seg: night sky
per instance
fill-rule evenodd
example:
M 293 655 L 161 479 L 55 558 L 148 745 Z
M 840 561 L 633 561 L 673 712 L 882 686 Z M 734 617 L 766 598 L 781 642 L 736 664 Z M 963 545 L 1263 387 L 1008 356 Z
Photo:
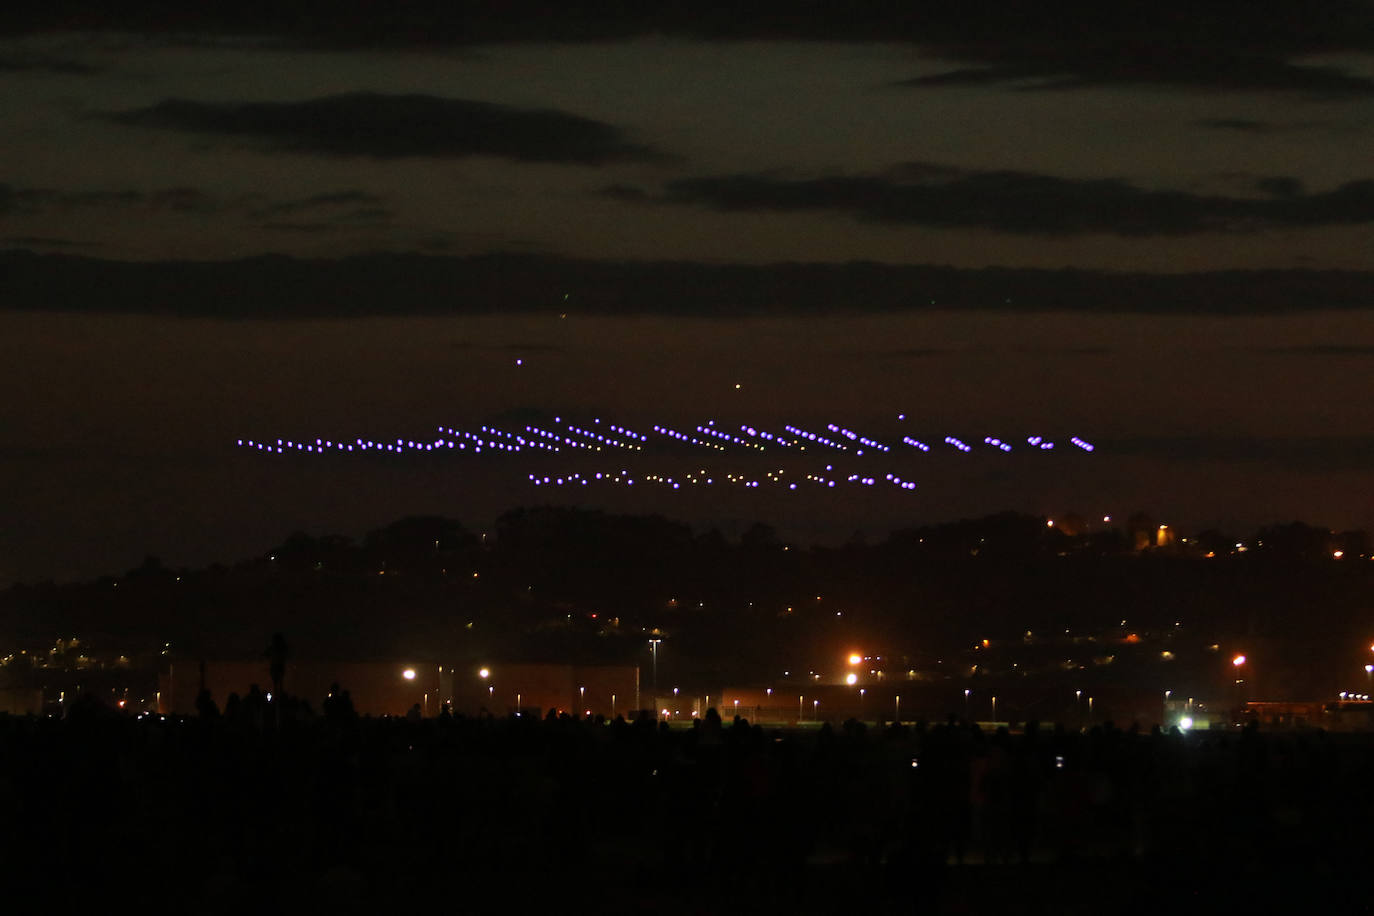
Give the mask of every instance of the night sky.
M 449 514 L 480 532 L 504 509 L 547 501 L 668 515 L 735 534 L 757 518 L 804 542 L 881 537 L 890 527 L 998 511 L 1124 515 L 1139 508 L 1180 526 L 1236 529 L 1296 518 L 1337 528 L 1374 527 L 1374 401 L 1374 8 L 1369 4 L 964 4 L 855 19 L 848 4 L 760 4 L 744 19 L 709 5 L 665 5 L 655 18 L 588 5 L 407 4 L 344 3 L 256 6 L 144 4 L 115 17 L 89 2 L 5 12 L 0 35 L 0 584 L 121 572 L 155 553 L 171 566 L 255 555 L 295 530 L 357 534 L 406 514 Z M 235 447 L 236 439 L 391 438 L 557 417 L 640 426 L 840 424 L 881 437 L 1001 436 L 1018 448 L 902 457 L 916 491 L 538 490 L 529 485 L 530 456 L 266 456 Z M 730 459 L 648 451 L 613 463 L 643 474 Z M 1032 434 L 1091 439 L 1098 450 L 1037 453 L 1022 444 Z

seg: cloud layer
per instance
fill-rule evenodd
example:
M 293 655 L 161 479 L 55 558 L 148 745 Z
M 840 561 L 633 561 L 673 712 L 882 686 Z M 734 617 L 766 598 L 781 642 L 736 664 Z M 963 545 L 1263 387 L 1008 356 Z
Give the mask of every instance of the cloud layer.
M 610 5 L 601 0 L 567 0 L 554 6 L 538 1 L 382 4 L 359 0 L 339 0 L 303 14 L 301 4 L 190 4 L 161 0 L 111 6 L 102 0 L 69 0 L 60 4 L 27 4 L 21 13 L 0 17 L 0 35 L 42 33 L 81 24 L 82 29 L 166 34 L 181 42 L 216 36 L 253 37 L 298 47 L 427 47 L 523 41 L 554 42 L 610 41 L 664 35 L 700 40 L 779 40 L 904 42 L 953 65 L 950 69 L 905 81 L 911 87 L 1018 83 L 1030 88 L 1065 88 L 1089 85 L 1138 84 L 1206 90 L 1283 91 L 1341 95 L 1374 93 L 1374 80 L 1307 60 L 1314 55 L 1345 51 L 1374 52 L 1374 7 L 1363 0 L 1324 0 L 1319 9 L 1293 0 L 1158 0 L 1103 3 L 1098 0 L 975 0 L 963 3 L 849 3 L 757 0 L 746 5 L 705 1 Z
M 525 109 L 477 101 L 413 94 L 351 93 L 295 102 L 215 103 L 169 98 L 153 106 L 114 114 L 114 121 L 132 126 L 254 139 L 277 149 L 308 153 L 376 158 L 494 156 L 523 162 L 556 162 L 588 165 L 659 158 L 651 149 L 629 142 L 618 127 L 553 109 Z
M 1195 233 L 1249 231 L 1266 228 L 1374 223 L 1374 180 L 1353 181 L 1327 192 L 1304 194 L 1297 179 L 1281 176 L 1260 180 L 1255 189 L 1267 196 L 1250 198 L 1195 194 L 1187 191 L 1142 189 L 1120 179 L 1082 180 L 1016 171 L 971 171 L 911 162 L 878 175 L 834 176 L 794 179 L 764 172 L 691 178 L 670 182 L 657 200 L 678 204 L 696 204 L 729 211 L 831 211 L 873 221 L 943 228 L 976 228 L 1023 235 L 1070 236 L 1096 233 L 1130 237 L 1190 235 Z M 614 185 L 602 193 L 623 200 L 634 199 L 630 189 Z
M 464 257 L 378 254 L 321 261 L 275 256 L 216 262 L 123 262 L 66 255 L 0 251 L 0 310 L 170 314 L 191 317 L 296 319 L 396 315 L 508 314 L 560 310 L 603 315 L 652 314 L 731 318 L 745 315 L 887 313 L 945 309 L 1014 312 L 1058 311 L 1230 316 L 1374 308 L 1374 272 L 1283 270 L 1157 275 L 1068 270 L 986 269 L 885 265 L 877 263 L 729 265 L 682 262 L 612 262 L 510 254 Z M 896 359 L 939 355 L 918 350 L 889 354 Z M 577 291 L 571 304 L 562 299 L 567 290 Z

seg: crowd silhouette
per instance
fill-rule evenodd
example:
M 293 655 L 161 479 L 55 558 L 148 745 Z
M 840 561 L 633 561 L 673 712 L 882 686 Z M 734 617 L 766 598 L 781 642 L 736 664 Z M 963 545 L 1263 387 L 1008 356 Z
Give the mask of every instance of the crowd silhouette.
M 678 901 L 682 912 L 768 911 L 827 912 L 850 896 L 881 912 L 982 912 L 1005 905 L 1098 900 L 1094 911 L 1162 906 L 1176 893 L 1261 902 L 1297 882 L 1333 885 L 1364 870 L 1374 744 L 1366 735 L 1261 732 L 1255 728 L 1193 734 L 1102 725 L 1083 732 L 1035 727 L 989 733 L 952 717 L 942 723 L 847 723 L 812 731 L 768 730 L 739 718 L 726 723 L 713 708 L 688 728 L 672 727 L 643 711 L 632 719 L 543 714 L 462 716 L 445 706 L 438 716 L 359 717 L 347 692 L 335 684 L 320 705 L 254 687 L 219 706 L 203 691 L 194 716 L 125 715 L 82 698 L 61 718 L 0 718 L 0 799 L 13 816 L 7 862 L 12 873 L 40 883 L 73 874 L 147 904 L 171 896 L 202 911 L 239 912 L 259 895 L 365 913 L 399 893 L 442 897 L 458 887 L 511 902 L 579 900 L 604 912 L 639 912 Z

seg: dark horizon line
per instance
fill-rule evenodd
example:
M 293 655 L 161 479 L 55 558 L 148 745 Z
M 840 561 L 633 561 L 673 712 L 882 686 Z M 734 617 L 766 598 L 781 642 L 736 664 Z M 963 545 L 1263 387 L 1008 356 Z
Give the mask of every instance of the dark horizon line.
M 911 521 L 868 536 L 859 528 L 847 540 L 801 543 L 762 518 L 733 520 L 740 533 L 730 536 L 721 531 L 721 521 L 691 521 L 657 512 L 618 512 L 591 506 L 545 504 L 513 506 L 491 521 L 492 527 L 498 526 L 503 518 L 543 513 L 630 525 L 654 524 L 663 530 L 680 529 L 692 543 L 718 535 L 730 550 L 744 550 L 751 531 L 765 531 L 773 546 L 808 552 L 854 549 L 879 550 L 890 544 L 900 544 L 918 534 L 955 533 L 980 525 L 1023 525 L 1026 532 L 1053 530 L 1059 537 L 1078 538 L 1129 536 L 1132 531 L 1169 527 L 1186 544 L 1202 535 L 1229 542 L 1260 543 L 1265 531 L 1289 529 L 1312 532 L 1325 531 L 1332 538 L 1364 538 L 1372 534 L 1361 528 L 1338 529 L 1294 519 L 1259 524 L 1243 536 L 1216 525 L 1202 524 L 1184 536 L 1175 525 L 1157 525 L 1161 516 L 1141 508 L 1100 522 L 1075 511 L 1047 514 L 1008 509 L 974 516 L 962 515 L 937 521 Z M 448 526 L 446 537 L 458 534 L 473 539 L 469 545 L 485 544 L 487 533 L 469 528 L 460 520 L 444 513 L 406 515 L 356 536 L 328 530 L 313 534 L 299 529 L 287 533 L 277 542 L 256 553 L 231 560 L 211 560 L 199 565 L 164 566 L 158 552 L 147 551 L 142 565 L 117 573 L 102 573 L 66 580 L 13 578 L 0 592 L 52 587 L 57 588 L 82 587 L 126 578 L 143 570 L 191 574 L 220 569 L 228 571 L 270 559 L 299 535 L 318 543 L 332 541 L 339 547 L 361 551 L 368 549 L 369 539 L 409 524 L 432 524 Z M 1065 525 L 1081 529 L 1078 534 L 1065 534 Z M 492 542 L 500 547 L 499 534 Z

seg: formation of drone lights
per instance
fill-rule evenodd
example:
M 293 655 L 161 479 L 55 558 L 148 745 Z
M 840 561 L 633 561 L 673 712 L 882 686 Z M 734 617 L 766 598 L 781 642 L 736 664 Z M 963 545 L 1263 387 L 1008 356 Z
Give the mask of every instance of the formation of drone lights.
M 410 439 L 237 439 L 236 446 L 273 454 L 304 453 L 315 455 L 361 453 L 411 454 L 440 452 L 448 454 L 487 455 L 594 453 L 612 449 L 636 453 L 663 447 L 695 446 L 713 451 L 719 457 L 741 454 L 756 457 L 772 448 L 802 452 L 810 445 L 828 447 L 855 459 L 871 451 L 870 462 L 892 453 L 889 445 L 836 423 L 827 424 L 828 436 L 785 423 L 779 434 L 748 423 L 726 429 L 713 419 L 691 426 L 691 433 L 654 423 L 651 435 L 596 418 L 582 426 L 555 416 L 549 425 L 526 424 L 517 432 L 483 424 L 472 429 L 440 425 L 434 438 Z M 788 492 L 834 490 L 841 486 L 888 487 L 910 492 L 918 485 L 905 470 L 840 472 L 828 463 L 822 471 L 811 468 L 790 476 L 786 468 L 776 467 L 758 472 L 700 468 L 672 474 L 610 470 L 567 470 L 562 473 L 528 472 L 525 479 L 534 486 L 570 487 L 647 485 L 675 490 L 703 487 L 766 488 Z M 1055 442 L 1035 434 L 1024 439 L 1030 451 L 1052 451 Z M 1013 445 L 1004 439 L 987 435 L 981 442 L 1000 453 L 1013 452 Z M 957 436 L 943 436 L 943 442 L 962 455 L 972 452 L 974 448 Z M 900 442 L 923 455 L 931 453 L 931 445 L 905 434 Z M 1095 445 L 1075 435 L 1068 441 L 1083 452 L 1094 452 Z
M 867 447 L 877 449 L 884 452 L 890 451 L 890 447 L 887 446 L 867 437 L 860 435 L 851 430 L 840 427 L 835 424 L 827 424 L 827 429 L 832 432 L 840 434 L 851 441 Z M 862 455 L 862 450 L 857 453 Z

